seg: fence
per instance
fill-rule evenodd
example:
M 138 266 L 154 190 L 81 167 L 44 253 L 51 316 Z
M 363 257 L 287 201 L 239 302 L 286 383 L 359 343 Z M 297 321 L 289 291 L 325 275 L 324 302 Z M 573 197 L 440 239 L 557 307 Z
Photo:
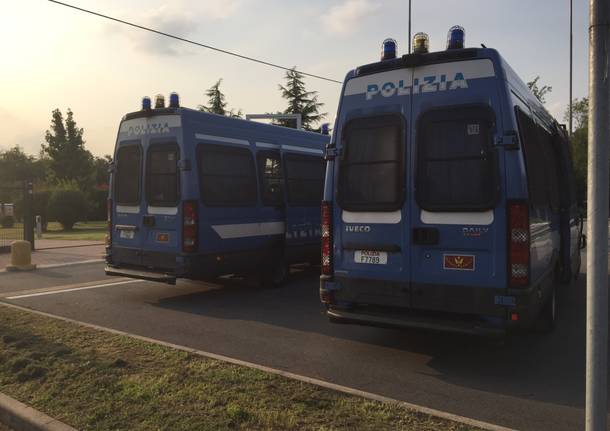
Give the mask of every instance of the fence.
M 20 184 L 18 183 L 0 185 L 0 253 L 7 252 L 10 250 L 10 244 L 16 240 L 26 240 L 30 241 L 34 250 L 34 238 L 33 201 L 33 190 L 31 181 L 26 181 Z

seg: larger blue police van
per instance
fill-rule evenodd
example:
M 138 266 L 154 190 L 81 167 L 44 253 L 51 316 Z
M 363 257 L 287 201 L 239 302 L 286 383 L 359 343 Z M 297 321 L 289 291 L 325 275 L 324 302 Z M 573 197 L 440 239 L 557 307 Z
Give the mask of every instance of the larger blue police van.
M 447 51 L 427 53 L 427 35 L 417 34 L 414 43 L 415 53 L 396 58 L 394 41 L 387 41 L 383 61 L 359 67 L 346 75 L 332 140 L 326 151 L 327 169 L 322 208 L 322 271 L 319 294 L 332 322 L 428 328 L 453 331 L 502 333 L 513 328 L 553 328 L 556 319 L 558 283 L 567 282 L 579 272 L 581 227 L 577 209 L 567 132 L 550 115 L 496 50 L 485 48 L 467 48 L 452 40 Z
M 172 94 L 168 108 L 159 97 L 153 109 L 148 98 L 144 98 L 143 109 L 126 115 L 120 123 L 111 175 L 108 209 L 109 228 L 106 252 L 106 274 L 175 283 L 177 278 L 212 279 L 221 275 L 258 273 L 265 284 L 280 284 L 285 277 L 290 263 L 320 262 L 320 205 L 324 174 L 323 149 L 330 136 L 223 116 L 180 107 L 177 95 Z

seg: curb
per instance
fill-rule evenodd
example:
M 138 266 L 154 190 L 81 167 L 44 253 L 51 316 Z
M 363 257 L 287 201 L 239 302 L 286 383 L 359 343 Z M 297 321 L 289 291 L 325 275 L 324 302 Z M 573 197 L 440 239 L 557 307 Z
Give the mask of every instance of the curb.
M 384 396 L 306 376 L 246 361 L 167 342 L 127 332 L 80 321 L 69 318 L 48 313 L 10 303 L 0 300 L 0 306 L 11 308 L 75 324 L 79 326 L 126 337 L 178 350 L 232 364 L 258 370 L 327 389 L 341 393 L 362 398 L 390 404 L 398 405 L 416 412 L 466 425 L 488 431 L 516 431 L 514 429 L 430 408 Z M 64 428 L 54 429 L 48 431 L 64 431 Z M 24 429 L 23 431 L 30 431 L 30 429 Z M 2 417 L 0 411 L 0 422 Z M 72 429 L 68 427 L 67 431 Z M 22 431 L 17 429 L 14 431 Z
M 77 431 L 76 429 L 57 420 L 4 394 L 0 393 L 0 422 L 16 431 Z
M 94 258 L 96 259 L 91 259 L 79 261 L 64 263 L 47 264 L 37 265 L 35 269 L 47 269 L 65 267 L 94 263 L 105 262 L 105 258 Z M 13 274 L 16 272 L 10 271 L 6 269 L 0 269 L 0 275 L 9 273 Z

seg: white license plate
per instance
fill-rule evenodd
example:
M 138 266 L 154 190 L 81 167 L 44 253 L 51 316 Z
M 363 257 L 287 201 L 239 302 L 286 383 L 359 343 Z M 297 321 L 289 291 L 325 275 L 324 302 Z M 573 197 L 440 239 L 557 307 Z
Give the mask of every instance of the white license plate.
M 354 254 L 354 262 L 362 264 L 380 264 L 384 265 L 387 264 L 387 252 L 373 251 L 361 250 L 357 250 Z
M 133 230 L 120 230 L 119 237 L 123 239 L 134 239 L 135 233 Z

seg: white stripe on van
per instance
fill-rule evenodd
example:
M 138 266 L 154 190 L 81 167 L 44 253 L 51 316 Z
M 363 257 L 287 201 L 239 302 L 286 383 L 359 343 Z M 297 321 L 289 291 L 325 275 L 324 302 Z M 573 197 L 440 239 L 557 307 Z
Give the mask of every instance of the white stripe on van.
M 260 148 L 281 149 L 280 148 L 281 146 L 277 144 L 274 144 L 262 142 L 255 142 L 256 146 Z
M 429 224 L 454 225 L 490 225 L 494 220 L 494 212 L 491 210 L 480 212 L 429 212 L 422 209 L 420 216 L 422 223 Z
M 356 223 L 379 224 L 398 224 L 401 220 L 401 210 L 389 212 L 356 212 L 342 211 L 342 221 L 345 223 Z
M 310 153 L 322 155 L 324 151 L 320 150 L 302 147 L 287 145 L 281 145 L 282 149 L 292 151 Z
M 117 213 L 137 214 L 140 210 L 140 207 L 138 206 L 118 205 L 117 203 L 116 209 Z
M 280 234 L 284 234 L 285 230 L 285 222 L 263 222 L 261 223 L 231 224 L 225 225 L 212 225 L 212 227 L 222 239 L 228 239 L 252 237 L 258 236 Z
M 160 215 L 177 215 L 178 211 L 178 207 L 162 207 L 148 206 L 147 210 L 149 214 Z
M 202 134 L 195 134 L 195 138 L 203 140 L 208 140 L 220 142 L 236 144 L 248 146 L 251 144 L 246 140 L 233 138 L 218 136 Z

